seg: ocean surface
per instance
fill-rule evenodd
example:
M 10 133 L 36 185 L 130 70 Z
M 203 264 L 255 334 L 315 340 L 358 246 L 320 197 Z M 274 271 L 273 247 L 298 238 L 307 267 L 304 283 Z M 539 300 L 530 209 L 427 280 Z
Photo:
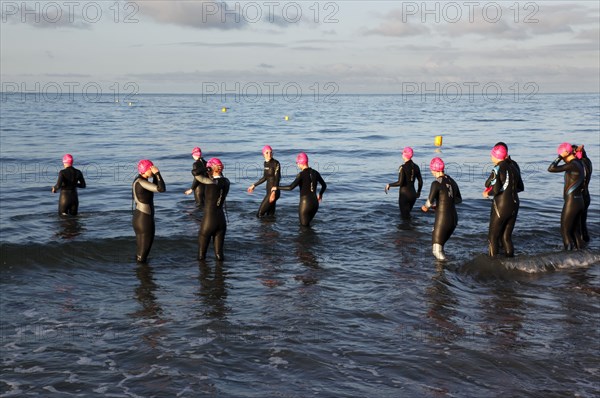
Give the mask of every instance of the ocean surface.
M 584 144 L 596 169 L 600 166 L 600 96 L 596 94 L 537 94 L 528 98 L 475 96 L 456 100 L 431 96 L 364 96 L 229 98 L 186 95 L 140 95 L 116 102 L 112 96 L 48 98 L 33 94 L 1 97 L 0 266 L 0 397 L 469 397 L 595 397 L 600 393 L 600 172 L 593 172 L 588 223 L 591 239 L 588 250 L 564 252 L 560 233 L 563 175 L 546 172 L 561 141 Z M 232 186 L 227 201 L 228 227 L 223 265 L 216 264 L 210 247 L 206 263 L 196 261 L 198 229 L 202 214 L 183 192 L 191 185 L 192 147 L 201 146 L 205 158 L 220 157 Z M 480 195 L 491 168 L 489 151 L 497 141 L 504 141 L 522 170 L 525 189 L 513 238 L 517 257 L 492 259 L 486 255 L 490 201 Z M 262 175 L 261 147 L 270 144 L 283 169 L 283 184 L 296 176 L 295 155 L 304 150 L 329 186 L 310 229 L 300 228 L 297 215 L 298 191 L 282 192 L 275 219 L 259 220 L 254 216 L 265 192 L 263 184 L 251 195 L 245 189 Z M 462 191 L 463 203 L 458 207 L 459 225 L 446 246 L 448 262 L 435 262 L 430 250 L 434 214 L 420 212 L 432 179 L 427 166 L 433 156 L 441 156 Z M 135 240 L 131 222 L 131 184 L 140 158 L 152 159 L 166 180 L 167 192 L 156 195 L 156 237 L 147 266 L 135 264 Z M 409 222 L 400 220 L 397 188 L 384 193 L 384 184 L 396 181 L 403 146 L 412 146 L 426 182 Z M 64 153 L 72 154 L 88 185 L 79 191 L 80 215 L 72 219 L 57 216 L 58 194 L 51 194 Z M 444 136 L 442 148 L 433 146 L 436 135 Z

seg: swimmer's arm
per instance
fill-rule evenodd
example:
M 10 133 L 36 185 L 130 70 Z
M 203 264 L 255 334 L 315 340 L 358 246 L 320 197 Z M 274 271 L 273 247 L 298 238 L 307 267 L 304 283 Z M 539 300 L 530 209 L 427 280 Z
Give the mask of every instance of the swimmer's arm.
M 420 197 L 423 185 L 423 180 L 420 171 L 420 169 L 415 164 L 415 172 L 418 183 L 417 197 Z
M 296 186 L 298 186 L 301 180 L 301 174 L 299 173 L 296 178 L 291 184 L 287 186 L 283 186 L 273 187 L 275 189 L 271 189 L 274 190 L 278 189 L 280 190 L 289 191 L 293 190 Z
M 80 171 L 78 174 L 78 176 L 77 187 L 82 188 L 86 188 L 86 183 L 84 179 L 83 175 Z
M 321 186 L 321 189 L 319 193 L 319 198 L 321 199 L 324 193 L 327 188 L 327 185 L 320 174 L 320 173 L 317 172 L 317 180 Z
M 566 163 L 558 167 L 558 163 L 564 159 L 560 156 L 558 156 L 550 165 L 548 169 L 549 172 L 561 172 L 569 170 L 569 167 L 571 165 Z
M 199 182 L 200 183 L 208 185 L 212 185 L 217 183 L 216 181 L 208 177 L 201 175 L 197 175 L 196 177 L 195 175 L 195 180 Z

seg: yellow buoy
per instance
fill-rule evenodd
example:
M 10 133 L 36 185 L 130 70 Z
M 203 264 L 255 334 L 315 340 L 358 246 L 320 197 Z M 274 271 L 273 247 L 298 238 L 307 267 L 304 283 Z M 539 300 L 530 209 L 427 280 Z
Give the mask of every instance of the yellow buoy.
M 287 121 L 289 121 L 289 116 L 285 115 L 287 116 L 284 116 L 284 120 Z
M 434 142 L 435 146 L 440 147 L 441 147 L 443 142 L 443 138 L 440 134 L 439 136 L 435 136 Z
M 221 111 L 224 113 L 228 110 L 227 109 L 226 107 L 222 107 Z

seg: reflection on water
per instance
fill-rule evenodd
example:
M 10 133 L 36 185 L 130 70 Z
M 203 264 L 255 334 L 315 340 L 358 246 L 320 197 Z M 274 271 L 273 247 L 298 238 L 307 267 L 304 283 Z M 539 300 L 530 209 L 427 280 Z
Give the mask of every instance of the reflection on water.
M 146 263 L 142 263 L 137 265 L 136 274 L 141 284 L 135 290 L 135 295 L 142 308 L 131 315 L 135 317 L 152 321 L 150 329 L 141 335 L 142 340 L 146 342 L 151 348 L 157 348 L 161 338 L 166 332 L 160 326 L 166 322 L 162 317 L 163 311 L 158 301 L 155 293 L 158 287 L 154 280 L 152 267 Z
M 312 227 L 308 226 L 309 227 L 301 227 L 301 230 L 296 239 L 296 256 L 301 264 L 306 267 L 306 271 L 303 273 L 295 276 L 296 281 L 300 281 L 306 285 L 313 285 L 319 282 L 319 275 L 320 266 L 319 257 L 315 253 L 320 242 L 318 234 Z
M 436 267 L 436 273 L 431 279 L 431 283 L 425 292 L 428 308 L 427 317 L 432 321 L 435 328 L 430 338 L 434 341 L 442 341 L 451 342 L 465 335 L 465 329 L 453 321 L 457 314 L 457 309 L 459 302 L 457 298 L 449 287 L 449 283 L 442 265 L 438 264 Z
M 155 282 L 153 276 L 153 270 L 151 266 L 146 263 L 137 265 L 136 274 L 141 284 L 135 289 L 135 295 L 142 308 L 134 313 L 134 316 L 147 319 L 159 319 L 163 312 L 156 298 L 155 292 L 158 286 Z
M 225 279 L 227 274 L 224 270 L 223 262 L 216 261 L 214 271 L 207 265 L 205 261 L 199 261 L 199 289 L 197 294 L 201 299 L 204 308 L 203 315 L 210 318 L 224 320 L 229 312 L 230 309 L 226 306 L 227 293 Z
M 491 295 L 481 301 L 481 306 L 484 311 L 484 319 L 482 325 L 483 333 L 491 338 L 488 340 L 499 348 L 501 353 L 505 350 L 512 350 L 518 345 L 524 343 L 519 338 L 526 310 L 524 303 L 518 296 L 518 294 L 509 283 L 499 283 L 491 289 Z
M 86 230 L 80 220 L 79 216 L 59 216 L 59 229 L 56 233 L 56 236 L 62 239 L 66 239 L 68 240 L 73 239 Z

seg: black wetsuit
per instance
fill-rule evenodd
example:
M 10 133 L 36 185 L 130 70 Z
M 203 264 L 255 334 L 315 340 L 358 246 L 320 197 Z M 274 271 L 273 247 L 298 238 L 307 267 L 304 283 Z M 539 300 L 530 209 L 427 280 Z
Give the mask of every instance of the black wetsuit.
M 267 215 L 275 215 L 276 203 L 280 196 L 280 191 L 275 191 L 275 201 L 271 202 L 269 201 L 271 193 L 271 188 L 279 185 L 281 177 L 280 168 L 280 163 L 273 158 L 264 162 L 264 176 L 252 185 L 257 186 L 266 181 L 266 194 L 261 204 L 257 213 L 257 217 L 261 217 Z
M 399 208 L 403 219 L 410 219 L 410 213 L 417 199 L 421 193 L 423 182 L 419 166 L 415 164 L 412 160 L 408 160 L 404 164 L 400 166 L 398 173 L 398 181 L 389 184 L 390 187 L 400 187 L 399 194 Z M 418 189 L 415 191 L 414 185 L 416 179 L 418 182 Z
M 432 243 L 437 244 L 444 245 L 453 233 L 458 223 L 458 217 L 455 205 L 462 202 L 462 198 L 458 186 L 454 180 L 446 174 L 441 177 L 437 178 L 432 182 L 428 199 L 425 206 L 430 207 L 436 203 L 434 228 L 432 234 Z
M 488 180 L 492 189 L 489 194 L 493 196 L 493 201 L 491 209 L 488 235 L 489 251 L 489 256 L 496 256 L 499 252 L 499 242 L 501 238 L 507 258 L 514 256 L 514 247 L 512 241 L 512 234 L 516 221 L 520 204 L 518 192 L 523 191 L 524 187 L 518 166 L 508 157 L 495 166 Z
M 220 261 L 224 259 L 223 247 L 227 226 L 227 222 L 224 210 L 225 202 L 230 186 L 230 181 L 226 178 L 221 176 L 213 179 L 207 179 L 199 182 L 205 185 L 205 202 L 202 220 L 198 237 L 199 247 L 198 258 L 201 260 L 205 259 L 206 254 L 211 238 L 213 238 L 213 245 L 216 258 Z
M 194 178 L 191 188 L 194 193 L 195 200 L 196 206 L 201 208 L 204 207 L 204 185 Z M 201 157 L 193 163 L 193 167 L 191 172 L 194 177 L 199 175 L 203 176 L 208 177 L 207 169 L 206 167 L 207 161 Z
M 309 167 L 307 167 L 298 174 L 293 182 L 288 186 L 280 186 L 279 189 L 288 191 L 293 190 L 296 186 L 300 185 L 300 200 L 298 209 L 300 224 L 307 227 L 318 211 L 319 203 L 316 191 L 318 182 L 321 186 L 319 196 L 322 196 L 327 187 L 325 182 L 318 171 L 314 170 Z
M 71 166 L 69 166 L 59 171 L 57 183 L 54 187 L 55 192 L 60 188 L 60 195 L 58 207 L 58 211 L 59 215 L 78 215 L 78 197 L 77 188 L 85 188 L 86 184 L 83 175 L 81 171 Z
M 153 197 L 155 192 L 164 192 L 166 189 L 165 183 L 159 173 L 155 173 L 152 183 L 138 174 L 132 185 L 132 194 L 135 205 L 135 209 L 133 213 L 132 223 L 136 236 L 136 258 L 138 262 L 146 262 L 149 253 L 153 243 L 155 232 L 154 209 Z
M 592 171 L 592 164 L 591 160 L 587 156 L 584 150 L 583 155 L 581 161 L 583 165 L 585 174 L 584 181 L 584 188 L 583 195 L 584 205 L 584 209 L 581 220 L 581 227 L 582 237 L 583 241 L 588 242 L 590 241 L 589 233 L 587 227 L 587 219 L 588 209 L 591 202 L 591 198 L 589 190 L 589 184 L 591 179 Z
M 509 161 L 516 169 L 519 175 L 521 175 L 521 171 L 519 166 L 517 162 L 513 160 L 510 156 L 507 156 L 505 160 L 505 161 Z M 493 172 L 488 178 L 485 183 L 485 187 L 487 188 L 491 186 L 492 180 L 495 178 Z M 520 184 L 516 187 L 517 189 L 517 193 L 525 191 L 524 190 L 524 186 L 522 178 L 520 180 Z
M 582 219 L 584 208 L 585 171 L 582 162 L 576 158 L 560 166 L 557 165 L 563 158 L 559 156 L 548 168 L 548 172 L 565 172 L 564 179 L 564 193 L 563 191 L 564 204 L 561 215 L 561 233 L 565 250 L 581 249 L 584 245 L 583 237 L 581 233 Z

